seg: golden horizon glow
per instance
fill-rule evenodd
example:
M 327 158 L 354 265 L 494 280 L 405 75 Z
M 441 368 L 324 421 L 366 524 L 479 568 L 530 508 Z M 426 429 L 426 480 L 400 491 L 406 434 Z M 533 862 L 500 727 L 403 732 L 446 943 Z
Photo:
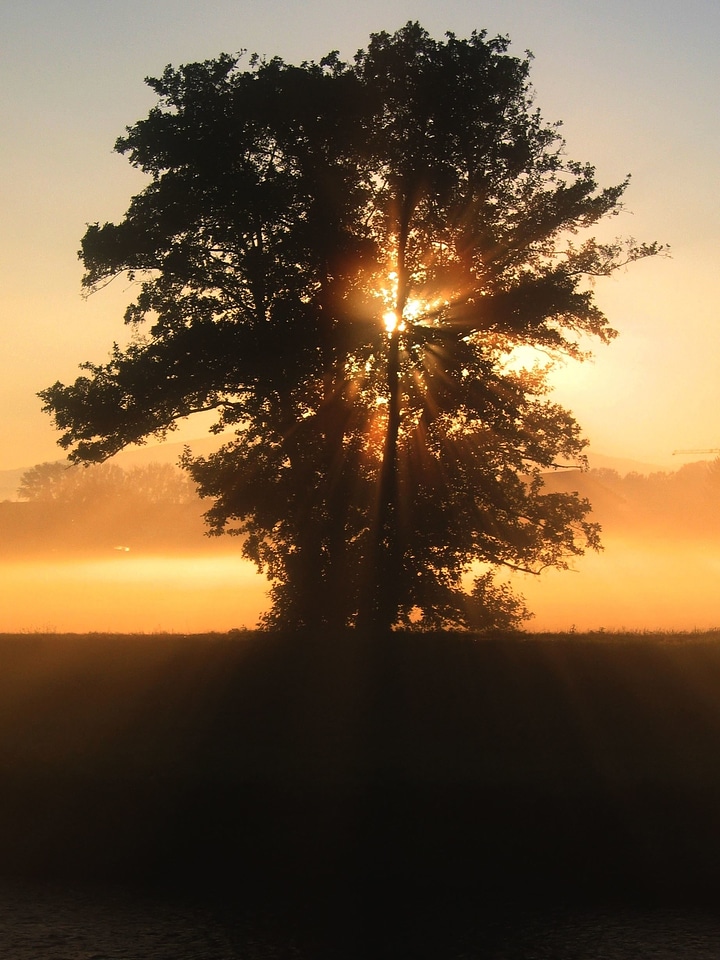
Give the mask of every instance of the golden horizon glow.
M 0 562 L 0 632 L 202 632 L 254 626 L 267 605 L 267 581 L 240 555 L 203 555 L 192 556 L 112 557 L 105 559 L 41 558 Z M 524 596 L 535 617 L 525 625 L 528 631 L 585 630 L 674 630 L 715 629 L 720 623 L 715 587 L 720 570 L 720 549 L 712 539 L 656 542 L 615 534 L 604 537 L 605 549 L 602 554 L 589 553 L 575 561 L 576 574 L 551 570 L 538 577 L 511 574 L 513 587 Z
M 240 553 L 206 552 L 197 555 L 134 555 L 130 553 L 105 557 L 50 557 L 0 562 L 0 632 L 186 632 L 225 631 L 238 627 L 254 627 L 267 605 L 268 583 Z

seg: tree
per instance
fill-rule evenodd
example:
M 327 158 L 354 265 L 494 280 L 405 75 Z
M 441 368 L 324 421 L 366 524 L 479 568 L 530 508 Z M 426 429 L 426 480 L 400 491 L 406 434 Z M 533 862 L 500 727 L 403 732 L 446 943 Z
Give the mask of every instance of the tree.
M 22 474 L 17 492 L 19 499 L 39 503 L 52 503 L 62 505 L 94 505 L 101 501 L 116 500 L 122 495 L 125 484 L 125 470 L 114 464 L 103 464 L 95 466 L 90 470 L 83 470 L 78 467 L 70 467 L 61 461 L 39 463 Z
M 542 475 L 564 461 L 582 462 L 583 439 L 572 415 L 551 401 L 542 363 L 521 364 L 521 353 L 582 358 L 588 336 L 607 343 L 615 334 L 595 302 L 589 281 L 658 251 L 658 245 L 596 241 L 587 230 L 619 210 L 628 181 L 601 190 L 592 166 L 568 161 L 557 125 L 547 125 L 533 105 L 529 59 L 510 56 L 508 39 L 479 33 L 436 41 L 414 22 L 393 34 L 379 33 L 347 64 L 334 52 L 315 64 L 229 57 L 167 69 L 149 82 L 159 104 L 117 141 L 116 149 L 151 178 L 120 223 L 89 226 L 80 250 L 89 291 L 126 272 L 139 288 L 125 318 L 137 335 L 104 364 L 88 364 L 73 385 L 57 383 L 40 394 L 75 462 L 103 461 L 128 444 L 167 434 L 181 417 L 213 409 L 229 441 L 209 458 L 183 458 L 202 495 L 215 500 L 206 516 L 212 531 L 242 535 L 244 552 L 269 576 L 273 605 L 266 624 L 463 627 L 491 621 L 493 596 L 504 623 L 523 618 L 522 603 L 513 608 L 503 587 L 493 590 L 489 574 L 498 567 L 538 572 L 599 545 L 597 526 L 588 520 L 589 504 L 577 495 L 543 491 Z M 474 570 L 481 577 L 475 590 L 465 585 Z
M 70 467 L 61 461 L 40 463 L 22 474 L 17 492 L 20 499 L 25 501 L 81 506 L 95 506 L 114 501 L 130 506 L 145 505 L 194 503 L 198 498 L 188 476 L 171 464 L 151 463 L 126 469 L 111 463 L 96 464 L 89 470 L 78 466 Z

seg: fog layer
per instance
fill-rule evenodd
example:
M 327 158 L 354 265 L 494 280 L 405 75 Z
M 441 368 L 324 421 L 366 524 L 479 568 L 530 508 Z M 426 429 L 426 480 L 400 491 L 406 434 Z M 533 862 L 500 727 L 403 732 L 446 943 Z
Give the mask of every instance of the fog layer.
M 207 538 L 202 519 L 204 506 L 170 468 L 157 465 L 154 477 L 141 470 L 99 469 L 91 492 L 86 477 L 72 496 L 69 491 L 77 475 L 48 471 L 61 485 L 56 488 L 41 475 L 34 490 L 25 485 L 25 501 L 0 502 L 0 632 L 42 631 L 203 632 L 255 626 L 265 606 L 266 582 L 241 555 L 241 544 L 232 537 Z M 611 470 L 567 471 L 547 480 L 551 489 L 576 489 L 588 497 L 603 528 L 604 552 L 579 558 L 571 571 L 547 571 L 540 576 L 514 575 L 512 581 L 536 616 L 526 624 L 529 630 L 685 630 L 714 628 L 720 625 L 720 466 L 718 462 L 690 464 L 673 473 L 619 475 Z

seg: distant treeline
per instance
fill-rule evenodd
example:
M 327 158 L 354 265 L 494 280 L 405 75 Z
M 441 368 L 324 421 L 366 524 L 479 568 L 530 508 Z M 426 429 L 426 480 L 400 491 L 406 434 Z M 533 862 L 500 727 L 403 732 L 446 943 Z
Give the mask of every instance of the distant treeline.
M 107 463 L 89 467 L 69 465 L 63 462 L 47 462 L 32 467 L 22 475 L 16 495 L 22 500 L 33 502 L 72 504 L 96 504 L 121 501 L 128 503 L 190 503 L 198 500 L 194 485 L 187 474 L 179 468 L 167 463 L 152 463 L 127 469 L 115 464 Z
M 550 490 L 577 490 L 592 503 L 594 517 L 601 523 L 604 533 L 632 537 L 652 535 L 673 538 L 715 538 L 720 536 L 720 458 L 713 461 L 688 464 L 673 472 L 658 472 L 647 475 L 633 472 L 623 475 L 612 469 L 593 469 L 585 473 L 570 470 L 549 475 L 545 481 Z
M 205 508 L 186 474 L 173 465 L 157 463 L 126 469 L 111 463 L 88 467 L 69 467 L 63 463 L 43 463 L 25 472 L 18 488 L 19 501 L 0 502 L 0 553 L 5 555 L 44 554 L 63 556 L 68 553 L 136 549 L 148 552 L 200 548 L 207 543 L 202 515 Z
M 189 477 L 175 465 L 156 463 L 128 469 L 112 464 L 72 468 L 63 463 L 44 463 L 25 472 L 17 490 L 19 501 L 0 502 L 0 554 L 5 555 L 110 550 L 117 547 L 157 551 L 187 549 L 194 550 L 209 546 L 202 514 L 210 506 L 199 498 Z M 547 475 L 546 482 L 549 492 L 576 490 L 590 501 L 606 536 L 688 538 L 715 538 L 720 536 L 720 459 L 684 465 L 678 471 L 622 475 L 611 469 L 569 470 Z M 228 539 L 227 546 L 234 549 L 237 545 Z

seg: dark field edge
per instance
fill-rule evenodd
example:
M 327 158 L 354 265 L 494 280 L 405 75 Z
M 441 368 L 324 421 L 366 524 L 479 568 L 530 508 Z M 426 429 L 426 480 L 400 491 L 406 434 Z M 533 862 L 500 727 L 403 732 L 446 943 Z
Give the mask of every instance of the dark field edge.
M 385 643 L 395 638 L 435 640 L 451 643 L 464 642 L 478 643 L 489 642 L 593 642 L 622 643 L 629 642 L 670 643 L 694 643 L 715 642 L 720 640 L 720 626 L 715 628 L 654 630 L 616 628 L 610 629 L 545 631 L 523 630 L 482 632 L 462 631 L 427 631 L 401 630 L 393 631 L 387 636 L 376 638 L 374 642 Z M 64 640 L 123 640 L 144 642 L 150 640 L 244 641 L 269 642 L 280 640 L 303 642 L 339 642 L 357 637 L 352 629 L 327 636 L 318 637 L 291 630 L 267 630 L 244 627 L 221 631 L 189 631 L 165 630 L 125 632 L 104 630 L 82 631 L 58 631 L 52 628 L 41 630 L 0 631 L 0 643 L 11 641 L 59 639 Z
M 462 927 L 469 917 L 580 904 L 689 904 L 714 909 L 720 881 L 720 632 L 667 633 L 523 634 L 506 637 L 406 633 L 369 640 L 350 635 L 324 637 L 239 631 L 228 634 L 0 634 L 0 876 L 7 880 L 116 884 L 213 902 L 307 932 L 364 930 L 358 941 L 389 924 L 431 942 L 433 933 Z

